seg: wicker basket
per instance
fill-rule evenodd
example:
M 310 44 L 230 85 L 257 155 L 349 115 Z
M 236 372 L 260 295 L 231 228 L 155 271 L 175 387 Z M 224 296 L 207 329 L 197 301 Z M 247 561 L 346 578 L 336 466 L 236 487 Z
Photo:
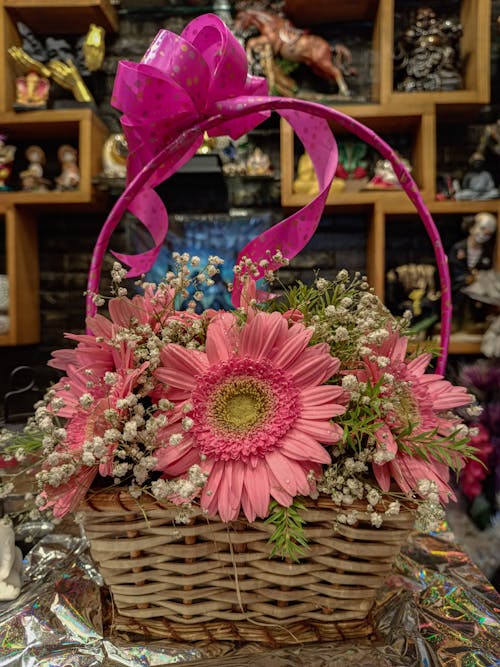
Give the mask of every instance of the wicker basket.
M 214 640 L 239 640 L 277 644 L 314 641 L 326 641 L 369 636 L 373 631 L 368 619 L 377 591 L 384 582 L 401 547 L 413 529 L 414 515 L 410 508 L 404 508 L 398 516 L 385 520 L 381 528 L 372 528 L 368 513 L 360 508 L 358 526 L 334 526 L 333 521 L 340 509 L 327 497 L 305 501 L 306 534 L 311 547 L 299 564 L 269 557 L 270 548 L 267 542 L 272 528 L 260 520 L 249 524 L 245 519 L 229 524 L 210 519 L 198 511 L 187 526 L 174 523 L 179 508 L 148 500 L 139 504 L 125 492 L 99 492 L 87 498 L 82 508 L 86 532 L 91 544 L 91 552 L 112 594 L 117 613 L 115 629 L 183 641 Z

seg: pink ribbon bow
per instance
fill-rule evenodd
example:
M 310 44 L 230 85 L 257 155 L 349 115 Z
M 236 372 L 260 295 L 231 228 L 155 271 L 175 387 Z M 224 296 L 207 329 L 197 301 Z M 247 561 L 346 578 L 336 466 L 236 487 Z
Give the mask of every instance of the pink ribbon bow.
M 392 149 L 368 128 L 339 112 L 321 105 L 296 99 L 268 97 L 265 79 L 248 75 L 246 53 L 224 23 L 215 15 L 205 14 L 190 22 L 180 36 L 165 30 L 160 31 L 140 63 L 122 62 L 119 66 L 112 99 L 113 104 L 123 112 L 122 124 L 129 146 L 126 189 L 116 203 L 101 231 L 94 250 L 88 280 L 87 313 L 94 314 L 96 309 L 91 296 L 97 291 L 103 258 L 113 231 L 127 210 L 139 218 L 151 234 L 155 245 L 149 251 L 133 256 L 114 253 L 117 258 L 130 266 L 129 276 L 136 276 L 148 271 L 155 262 L 168 229 L 168 214 L 162 201 L 153 188 L 168 178 L 192 157 L 202 142 L 205 130 L 210 136 L 227 135 L 237 139 L 267 118 L 271 110 L 275 110 L 290 123 L 312 160 L 319 183 L 319 194 L 308 204 L 248 243 L 240 252 L 238 262 L 244 254 L 256 263 L 269 258 L 266 251 L 280 250 L 289 260 L 303 249 L 317 228 L 337 165 L 337 145 L 328 123 L 334 121 L 368 143 L 392 164 L 402 186 L 420 214 L 434 247 L 442 288 L 442 354 L 438 363 L 438 373 L 445 368 L 451 317 L 450 285 L 447 262 L 438 232 L 411 176 Z M 232 297 L 235 307 L 240 303 L 242 282 L 236 275 Z M 270 261 L 267 269 L 280 268 L 276 262 Z

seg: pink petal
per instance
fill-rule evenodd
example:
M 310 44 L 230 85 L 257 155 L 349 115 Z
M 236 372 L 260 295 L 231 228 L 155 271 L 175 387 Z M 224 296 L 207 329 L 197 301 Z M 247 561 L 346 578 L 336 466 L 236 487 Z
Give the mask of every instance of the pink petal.
M 304 495 L 308 495 L 310 492 L 310 484 L 307 478 L 308 469 L 307 472 L 302 465 L 298 462 L 296 460 L 285 457 L 292 469 L 295 481 L 297 488 L 297 493 Z M 280 450 L 283 452 L 283 449 Z
M 234 461 L 232 467 L 232 477 L 230 489 L 231 495 L 230 501 L 233 509 L 236 513 L 234 518 L 237 518 L 241 505 L 241 496 L 244 482 L 245 472 L 245 465 L 240 461 Z
M 329 464 L 331 460 L 328 451 L 313 438 L 304 433 L 293 430 L 288 432 L 283 439 L 281 450 L 287 457 L 305 461 L 311 461 L 325 464 Z
M 225 471 L 225 463 L 221 461 L 217 461 L 213 466 L 201 495 L 200 502 L 201 507 L 208 510 L 211 505 L 217 507 L 217 495 L 219 486 Z M 216 505 L 213 505 L 214 501 Z M 202 469 L 203 471 L 203 464 Z
M 266 357 L 271 357 L 275 348 L 279 346 L 279 342 L 285 337 L 288 330 L 288 326 L 287 322 L 280 313 L 276 312 L 271 314 L 267 313 L 259 312 L 252 321 L 245 326 L 241 332 L 239 356 L 248 356 L 256 360 Z
M 64 484 L 55 488 L 49 486 L 51 492 L 47 493 L 47 486 L 44 493 L 50 499 L 42 509 L 51 507 L 55 517 L 60 518 L 71 511 L 75 511 L 87 493 L 97 473 L 97 466 L 89 467 L 84 466 L 80 471 L 75 474 Z
M 347 394 L 340 386 L 334 385 L 325 385 L 323 386 L 314 386 L 303 389 L 300 393 L 300 398 L 303 405 L 321 405 L 328 402 L 344 403 L 347 402 Z
M 47 363 L 48 366 L 65 371 L 68 365 L 75 362 L 76 350 L 63 349 L 52 352 L 52 358 Z
M 89 330 L 97 337 L 111 338 L 112 334 L 112 323 L 106 318 L 100 314 L 96 314 L 95 316 L 86 318 L 86 325 Z
M 131 302 L 128 298 L 122 297 L 120 298 L 115 298 L 110 300 L 108 306 L 109 313 L 111 318 L 114 323 L 122 327 L 127 328 L 129 327 L 133 318 L 137 318 L 137 313 Z
M 283 489 L 292 496 L 297 495 L 297 481 L 294 474 L 294 470 L 289 459 L 284 456 L 278 451 L 276 450 L 266 455 L 266 462 L 269 467 Z
M 396 455 L 398 451 L 398 446 L 396 441 L 392 432 L 387 425 L 383 424 L 374 432 L 375 439 L 377 442 L 377 447 L 381 449 L 386 450 Z
M 445 380 L 438 380 L 433 383 L 431 382 L 427 383 L 427 388 L 432 397 L 434 410 L 448 410 L 457 407 L 469 404 L 473 399 L 464 387 L 456 386 Z
M 217 492 L 217 507 L 218 513 L 222 521 L 226 522 L 237 518 L 239 506 L 235 509 L 232 502 L 231 484 L 232 480 L 232 472 L 233 462 L 230 461 L 225 463 L 224 468 L 224 472 L 221 478 Z
M 238 334 L 236 318 L 230 313 L 222 313 L 212 319 L 207 329 L 206 348 L 206 354 L 210 365 L 225 361 L 233 356 L 237 346 Z
M 299 389 L 304 389 L 312 385 L 318 385 L 327 380 L 335 374 L 339 367 L 339 360 L 330 356 L 327 345 L 320 344 L 307 348 L 297 361 L 290 365 L 287 370 L 293 377 L 296 384 Z
M 250 521 L 254 520 L 256 515 L 263 518 L 268 514 L 270 498 L 270 494 L 269 473 L 266 465 L 260 460 L 255 468 L 246 465 L 244 472 L 244 484 L 243 489 L 247 496 L 248 504 L 251 509 L 248 513 L 244 506 L 245 514 Z
M 164 365 L 156 370 L 154 374 L 163 382 L 177 389 L 192 390 L 196 385 L 195 377 L 209 369 L 208 362 L 205 354 L 197 350 L 189 350 L 176 344 L 169 344 L 161 351 L 161 360 Z
M 408 338 L 403 337 L 396 333 L 392 333 L 380 347 L 380 354 L 390 357 L 394 362 L 399 361 L 404 361 L 406 354 L 408 343 Z
M 331 444 L 335 443 L 342 437 L 343 431 L 339 425 L 335 424 L 320 422 L 300 418 L 295 421 L 294 427 L 298 430 L 302 431 L 321 442 Z
M 242 492 L 241 500 L 242 508 L 244 514 L 249 522 L 255 521 L 256 516 L 256 510 L 247 492 L 245 487 L 243 487 Z
M 275 365 L 285 370 L 301 355 L 306 348 L 309 341 L 314 331 L 300 327 L 303 330 L 293 336 L 288 336 L 288 338 L 276 352 L 276 353 L 273 357 L 273 361 Z M 293 327 L 289 330 L 289 334 L 293 328 Z
M 332 404 L 328 404 L 304 407 L 300 411 L 301 418 L 308 419 L 328 419 L 345 413 L 346 409 L 345 405 L 340 405 L 333 403 Z
M 384 491 L 388 491 L 390 487 L 391 478 L 388 465 L 386 463 L 382 464 L 377 464 L 373 463 L 372 466 L 375 477 L 380 487 Z
M 155 450 L 155 456 L 157 459 L 155 469 L 160 471 L 169 477 L 173 477 L 183 474 L 188 470 L 190 466 L 199 463 L 199 452 L 193 445 L 193 441 L 187 436 L 177 445 L 173 446 L 168 444 Z
M 410 372 L 415 375 L 422 375 L 425 371 L 429 364 L 432 358 L 432 354 L 428 353 L 425 353 L 420 355 L 416 358 L 408 363 L 407 367 Z
M 268 472 L 270 487 L 270 493 L 275 500 L 284 507 L 287 507 L 291 505 L 293 501 L 293 497 L 282 488 L 279 482 L 269 467 Z

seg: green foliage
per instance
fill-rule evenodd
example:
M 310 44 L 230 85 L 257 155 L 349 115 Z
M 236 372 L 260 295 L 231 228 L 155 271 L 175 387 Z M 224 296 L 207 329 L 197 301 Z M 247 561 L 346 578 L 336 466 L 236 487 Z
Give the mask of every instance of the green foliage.
M 397 438 L 398 444 L 398 448 L 402 451 L 414 457 L 420 458 L 426 461 L 431 461 L 436 460 L 446 465 L 452 469 L 458 471 L 461 466 L 461 458 L 470 459 L 480 463 L 482 462 L 475 456 L 476 449 L 468 444 L 470 438 L 457 438 L 457 430 L 446 436 L 438 434 L 438 430 L 434 429 L 424 432 L 418 433 L 414 433 L 415 425 L 409 424 L 405 429 L 401 430 Z
M 276 556 L 298 562 L 303 557 L 308 545 L 304 529 L 305 520 L 301 517 L 300 512 L 306 510 L 305 506 L 296 499 L 294 501 L 290 507 L 284 507 L 280 505 L 275 501 L 270 502 L 269 515 L 265 522 L 275 527 L 269 539 L 269 543 L 272 547 L 271 557 Z

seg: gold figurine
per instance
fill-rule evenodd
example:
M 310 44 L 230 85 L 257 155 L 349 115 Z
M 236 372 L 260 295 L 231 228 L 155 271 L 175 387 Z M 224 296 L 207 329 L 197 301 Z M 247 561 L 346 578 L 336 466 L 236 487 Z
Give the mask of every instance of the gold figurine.
M 85 67 L 92 72 L 101 69 L 105 53 L 105 29 L 92 23 L 91 23 L 82 45 Z
M 8 49 L 8 53 L 18 65 L 30 73 L 33 72 L 46 79 L 51 78 L 60 86 L 71 91 L 77 101 L 91 103 L 95 102 L 93 98 L 76 67 L 74 63 L 69 59 L 65 62 L 58 60 L 52 60 L 46 65 L 28 55 L 21 47 L 12 46 Z

